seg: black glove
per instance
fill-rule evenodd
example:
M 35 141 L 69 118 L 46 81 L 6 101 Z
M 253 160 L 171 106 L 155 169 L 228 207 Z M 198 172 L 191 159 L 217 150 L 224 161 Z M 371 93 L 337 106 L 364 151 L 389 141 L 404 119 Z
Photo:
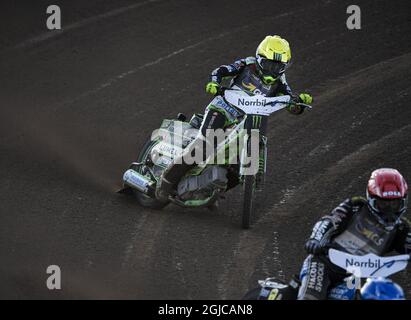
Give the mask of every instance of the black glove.
M 299 97 L 292 96 L 290 103 L 287 108 L 288 111 L 293 114 L 296 115 L 302 114 L 304 112 L 304 108 L 298 105 L 297 104 L 301 102 L 299 98 Z
M 321 253 L 323 249 L 323 247 L 320 242 L 320 241 L 313 239 L 311 239 L 307 241 L 305 245 L 305 249 L 309 254 L 313 254 L 316 255 Z

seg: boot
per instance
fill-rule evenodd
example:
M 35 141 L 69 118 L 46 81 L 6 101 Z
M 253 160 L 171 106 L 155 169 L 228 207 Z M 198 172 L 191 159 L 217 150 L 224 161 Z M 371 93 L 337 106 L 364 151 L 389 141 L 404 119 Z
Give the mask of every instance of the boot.
M 177 188 L 178 184 L 183 176 L 191 169 L 197 165 L 195 164 L 189 165 L 183 162 L 184 163 L 172 163 L 163 173 L 160 182 L 157 186 L 156 191 L 156 196 L 160 199 L 168 199 L 169 196 L 175 196 L 177 193 Z

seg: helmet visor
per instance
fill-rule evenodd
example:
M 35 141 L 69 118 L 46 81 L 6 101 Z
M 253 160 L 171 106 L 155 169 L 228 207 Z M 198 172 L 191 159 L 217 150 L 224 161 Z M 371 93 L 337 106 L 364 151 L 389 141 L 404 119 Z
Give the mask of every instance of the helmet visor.
M 285 63 L 277 61 L 270 60 L 265 58 L 261 58 L 260 60 L 260 64 L 263 74 L 275 77 L 279 77 L 280 76 L 285 72 L 287 65 L 287 63 Z
M 383 199 L 377 198 L 375 204 L 375 205 L 379 212 L 380 217 L 385 221 L 389 223 L 392 223 L 396 221 L 401 215 L 400 210 L 401 212 L 403 201 L 402 199 Z

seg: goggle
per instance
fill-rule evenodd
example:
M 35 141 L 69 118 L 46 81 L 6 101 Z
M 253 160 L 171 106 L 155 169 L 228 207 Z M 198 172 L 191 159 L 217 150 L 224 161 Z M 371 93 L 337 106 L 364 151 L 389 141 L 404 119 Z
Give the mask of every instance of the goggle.
M 376 209 L 379 211 L 379 216 L 387 223 L 395 223 L 402 214 L 403 209 L 404 205 L 404 199 L 386 199 L 376 198 L 375 201 L 375 205 Z
M 264 75 L 270 75 L 268 76 L 278 77 L 282 75 L 285 71 L 288 65 L 288 64 L 283 62 L 270 60 L 266 58 L 259 58 L 258 60 L 259 64 Z
M 401 208 L 402 200 L 403 199 L 378 199 L 380 198 L 376 199 L 376 207 L 380 212 L 389 214 L 393 214 L 399 212 Z

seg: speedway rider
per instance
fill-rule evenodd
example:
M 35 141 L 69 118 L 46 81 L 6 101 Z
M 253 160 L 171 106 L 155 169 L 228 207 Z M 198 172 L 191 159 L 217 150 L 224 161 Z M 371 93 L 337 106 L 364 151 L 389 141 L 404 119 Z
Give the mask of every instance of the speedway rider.
M 403 177 L 396 169 L 384 168 L 373 171 L 369 180 L 366 193 L 367 198 L 355 197 L 347 199 L 334 209 L 330 214 L 323 217 L 316 223 L 309 239 L 305 244 L 305 248 L 310 255 L 305 259 L 300 278 L 301 284 L 298 294 L 298 300 L 326 300 L 329 289 L 342 282 L 347 275 L 345 271 L 331 264 L 326 255 L 325 248 L 331 247 L 355 255 L 363 255 L 371 253 L 381 256 L 393 251 L 400 253 L 411 253 L 411 235 L 409 223 L 403 216 L 406 212 L 408 198 L 407 194 L 408 190 L 407 183 Z
M 255 57 L 248 57 L 244 59 L 240 59 L 229 65 L 223 65 L 214 70 L 211 74 L 209 81 L 206 86 L 206 92 L 216 96 L 207 107 L 202 121 L 198 138 L 194 141 L 184 150 L 183 154 L 170 165 L 164 172 L 161 181 L 157 189 L 157 197 L 162 198 L 167 198 L 169 194 L 173 194 L 177 185 L 180 180 L 194 164 L 190 165 L 181 160 L 185 154 L 192 153 L 196 145 L 206 142 L 206 134 L 207 130 L 225 129 L 237 122 L 238 118 L 242 116 L 238 111 L 227 105 L 221 95 L 221 83 L 224 78 L 231 78 L 230 88 L 241 90 L 251 94 L 259 94 L 269 97 L 273 97 L 281 95 L 291 95 L 294 102 L 302 102 L 306 104 L 311 104 L 313 100 L 309 94 L 305 93 L 300 94 L 298 97 L 294 97 L 290 88 L 286 81 L 284 72 L 290 64 L 291 58 L 291 50 L 288 42 L 279 36 L 276 35 L 272 36 L 267 36 L 258 46 Z M 290 105 L 287 110 L 293 114 L 300 114 L 305 110 L 301 107 L 296 105 Z M 207 157 L 203 154 L 203 161 Z

